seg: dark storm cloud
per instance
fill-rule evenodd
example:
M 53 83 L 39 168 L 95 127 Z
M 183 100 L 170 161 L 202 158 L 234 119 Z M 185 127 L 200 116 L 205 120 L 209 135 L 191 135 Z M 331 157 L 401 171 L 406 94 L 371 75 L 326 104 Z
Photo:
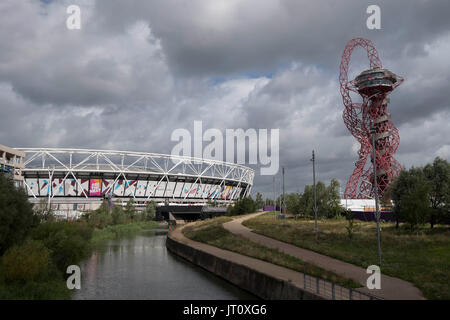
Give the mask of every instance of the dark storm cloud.
M 337 2 L 333 0 L 309 1 L 286 0 L 280 1 L 206 1 L 199 0 L 189 1 L 115 1 L 97 1 L 97 12 L 103 16 L 102 23 L 109 28 L 116 30 L 131 22 L 137 17 L 148 20 L 156 36 L 161 39 L 172 69 L 181 74 L 188 75 L 242 74 L 244 72 L 271 73 L 281 66 L 294 60 L 336 68 L 344 44 L 355 35 L 368 36 L 383 49 L 383 54 L 386 58 L 395 57 L 406 50 L 409 56 L 423 55 L 423 45 L 437 38 L 450 27 L 448 16 L 450 9 L 450 3 L 444 0 L 438 1 L 376 1 L 382 11 L 382 31 L 371 31 L 365 28 L 366 9 L 373 1 L 354 0 Z M 121 21 L 116 20 L 120 14 Z
M 193 120 L 202 120 L 204 129 L 213 128 L 280 128 L 280 165 L 286 167 L 288 191 L 303 190 L 304 185 L 311 183 L 311 150 L 316 149 L 318 178 L 324 182 L 337 177 L 343 185 L 353 169 L 358 147 L 342 122 L 342 105 L 338 83 L 340 57 L 347 41 L 356 36 L 364 36 L 372 40 L 378 49 L 384 66 L 405 78 L 405 82 L 391 95 L 390 112 L 400 131 L 401 143 L 396 156 L 405 166 L 424 164 L 435 156 L 450 157 L 449 105 L 448 90 L 450 86 L 450 1 L 375 1 L 381 8 L 382 30 L 369 30 L 365 27 L 366 9 L 373 1 L 271 1 L 203 0 L 167 1 L 121 0 L 21 1 L 0 1 L 0 103 L 2 114 L 0 121 L 0 143 L 13 146 L 42 146 L 117 149 L 169 153 L 174 145 L 170 140 L 171 132 L 179 127 L 193 131 Z M 66 6 L 77 3 L 82 9 L 82 30 L 71 31 L 65 27 Z M 362 49 L 353 54 L 350 71 L 352 77 L 369 65 Z M 262 191 L 271 197 L 273 177 L 256 175 L 254 191 Z

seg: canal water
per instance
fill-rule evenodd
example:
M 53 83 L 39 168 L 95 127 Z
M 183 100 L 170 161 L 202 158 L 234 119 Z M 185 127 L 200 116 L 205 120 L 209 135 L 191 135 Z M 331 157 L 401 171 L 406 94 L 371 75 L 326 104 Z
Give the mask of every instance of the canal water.
M 177 300 L 192 299 L 256 299 L 255 297 L 208 272 L 174 255 L 167 250 L 165 244 L 167 233 L 167 229 L 155 229 L 151 230 L 144 230 L 140 234 L 106 241 L 97 248 L 88 259 L 80 265 L 82 276 L 80 290 L 74 290 L 73 299 L 173 299 Z

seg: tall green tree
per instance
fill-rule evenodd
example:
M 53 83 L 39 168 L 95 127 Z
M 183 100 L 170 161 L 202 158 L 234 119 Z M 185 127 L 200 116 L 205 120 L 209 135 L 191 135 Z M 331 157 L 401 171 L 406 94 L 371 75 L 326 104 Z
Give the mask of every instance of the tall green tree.
M 397 218 L 402 220 L 409 224 L 410 228 L 413 229 L 420 225 L 424 224 L 428 220 L 430 211 L 429 199 L 430 185 L 429 185 L 422 169 L 423 168 L 412 168 L 408 170 L 402 170 L 397 178 L 395 179 L 390 188 L 390 194 L 394 203 L 393 211 Z
M 318 217 L 326 217 L 330 218 L 343 211 L 343 209 L 340 204 L 339 187 L 339 183 L 336 179 L 332 179 L 328 187 L 321 181 L 317 182 L 316 187 L 316 192 L 318 212 Z M 300 198 L 299 203 L 300 211 L 305 215 L 310 216 L 314 216 L 314 210 L 313 212 L 314 202 L 314 188 L 310 185 L 306 185 L 304 191 Z
M 133 199 L 129 199 L 127 203 L 124 211 L 126 216 L 132 221 L 136 218 L 137 215 L 136 214 L 137 212 L 136 211 L 135 204 Z
M 263 197 L 261 193 L 259 191 L 256 195 L 255 199 L 255 203 L 256 209 L 260 209 L 263 208 L 264 204 Z
M 432 164 L 427 164 L 423 169 L 424 174 L 429 186 L 429 193 L 428 193 L 430 208 L 430 220 L 431 228 L 442 219 L 449 216 L 450 200 L 450 163 L 442 158 L 436 157 Z
M 298 192 L 294 192 L 292 193 L 286 194 L 286 203 L 287 211 L 292 214 L 297 215 L 299 215 L 301 212 L 300 202 L 301 196 Z
M 240 199 L 235 202 L 234 206 L 229 206 L 227 210 L 227 214 L 230 215 L 239 215 L 243 214 L 252 213 L 256 211 L 256 207 L 255 202 L 251 197 L 245 197 L 241 199 Z
M 307 216 L 312 216 L 314 215 L 313 210 L 314 201 L 313 190 L 313 186 L 309 185 L 305 185 L 304 191 L 300 198 L 300 210 L 302 215 L 306 217 Z
M 124 224 L 126 221 L 126 217 L 123 209 L 122 206 L 116 205 L 112 207 L 111 213 L 112 223 L 113 225 Z
M 33 213 L 32 205 L 28 200 L 28 198 L 24 191 L 15 187 L 11 178 L 7 177 L 0 173 L 0 255 L 13 245 L 22 243 L 33 228 L 39 224 L 39 217 Z
M 335 179 L 332 179 L 329 186 L 327 188 L 326 197 L 326 201 L 324 204 L 325 210 L 325 214 L 329 217 L 334 217 L 339 214 L 343 212 L 343 208 L 341 205 L 340 200 L 340 195 L 339 191 L 340 185 L 339 181 Z
M 154 220 L 156 215 L 156 207 L 157 205 L 155 201 L 152 200 L 148 202 L 145 209 L 145 216 L 146 220 Z

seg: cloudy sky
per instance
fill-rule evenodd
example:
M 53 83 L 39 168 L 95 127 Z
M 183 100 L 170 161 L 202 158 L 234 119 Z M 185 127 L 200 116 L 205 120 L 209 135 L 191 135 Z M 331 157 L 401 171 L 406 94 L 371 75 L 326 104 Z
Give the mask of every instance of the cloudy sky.
M 338 84 L 340 57 L 347 42 L 357 36 L 368 37 L 376 45 L 384 66 L 405 78 L 405 82 L 391 95 L 390 113 L 399 130 L 401 141 L 396 157 L 403 166 L 422 165 L 438 156 L 450 160 L 450 18 L 450 0 L 361 1 L 239 0 L 72 0 L 68 1 L 0 0 L 0 143 L 14 147 L 64 147 L 110 149 L 170 153 L 175 143 L 169 139 L 176 128 L 193 129 L 194 120 L 203 120 L 203 128 L 280 129 L 280 165 L 287 167 L 286 187 L 288 191 L 303 190 L 305 184 L 311 184 L 311 150 L 316 149 L 318 180 L 327 181 L 336 177 L 343 185 L 353 169 L 357 147 L 342 120 L 343 107 Z M 366 9 L 369 4 L 378 4 L 381 9 L 381 30 L 368 30 Z M 73 3 L 81 7 L 81 30 L 68 30 L 66 8 Z M 369 65 L 361 48 L 352 57 L 350 72 L 353 77 Z M 254 189 L 270 196 L 272 191 L 272 176 L 259 176 L 258 169 Z

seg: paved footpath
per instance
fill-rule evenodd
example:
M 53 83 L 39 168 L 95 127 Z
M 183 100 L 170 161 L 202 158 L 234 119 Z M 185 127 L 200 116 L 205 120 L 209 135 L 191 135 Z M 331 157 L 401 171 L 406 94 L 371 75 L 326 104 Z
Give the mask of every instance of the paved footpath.
M 366 269 L 305 249 L 261 235 L 254 233 L 248 228 L 242 225 L 242 222 L 262 214 L 265 212 L 261 212 L 254 214 L 248 215 L 223 224 L 224 228 L 233 233 L 245 237 L 252 241 L 268 247 L 273 248 L 312 264 L 352 280 L 360 283 L 365 287 L 357 290 L 367 292 L 382 298 L 390 300 L 423 300 L 424 298 L 420 290 L 410 283 L 400 279 L 383 275 L 381 277 L 381 290 L 370 290 L 366 288 L 366 282 L 369 275 L 366 273 Z
M 191 240 L 183 235 L 182 229 L 192 223 L 179 227 L 169 232 L 169 237 L 177 241 L 185 244 L 196 249 L 216 256 L 221 258 L 250 268 L 279 280 L 288 282 L 300 288 L 304 288 L 304 276 L 302 273 L 276 265 L 264 261 L 239 254 L 231 251 L 225 250 L 203 243 Z M 318 294 L 326 299 L 330 299 L 329 295 Z M 310 290 L 311 292 L 315 292 L 314 290 Z

